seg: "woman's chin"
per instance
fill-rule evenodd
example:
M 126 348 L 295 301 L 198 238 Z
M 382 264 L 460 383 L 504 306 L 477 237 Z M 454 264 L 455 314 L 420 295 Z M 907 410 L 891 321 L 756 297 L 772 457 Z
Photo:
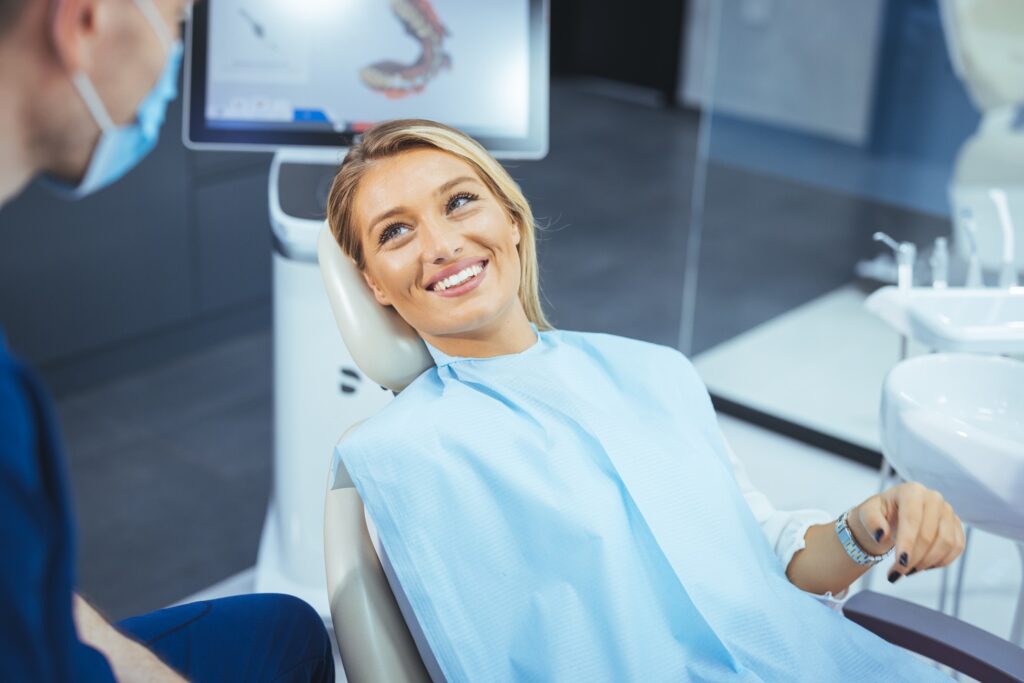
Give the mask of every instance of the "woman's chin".
M 487 334 L 493 329 L 495 322 L 507 314 L 511 306 L 518 302 L 517 292 L 512 292 L 504 297 L 496 297 L 488 291 L 484 296 L 449 299 L 438 299 L 422 303 L 414 310 L 415 315 L 400 315 L 408 323 L 424 338 L 434 337 L 455 336 L 477 337 Z
M 450 312 L 433 320 L 422 328 L 417 328 L 421 336 L 426 332 L 428 336 L 438 337 L 455 336 L 475 337 L 486 333 L 497 316 L 494 311 L 488 310 L 484 311 L 460 311 L 454 315 Z

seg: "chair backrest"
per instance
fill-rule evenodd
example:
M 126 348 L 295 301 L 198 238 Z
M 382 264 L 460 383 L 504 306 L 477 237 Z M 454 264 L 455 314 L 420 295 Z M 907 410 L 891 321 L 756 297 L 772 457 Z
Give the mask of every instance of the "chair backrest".
M 368 531 L 363 505 L 346 472 L 333 472 L 325 503 L 324 544 L 328 594 L 335 635 L 348 681 L 355 683 L 411 683 L 431 680 L 390 585 Z M 373 381 L 396 392 L 400 391 L 434 362 L 419 335 L 392 310 L 378 303 L 352 260 L 344 255 L 325 224 L 318 237 L 318 255 L 321 272 L 338 327 L 347 348 L 359 369 Z M 358 425 L 353 425 L 341 437 L 341 441 Z
M 425 344 L 414 329 L 410 326 L 390 307 L 384 307 L 377 302 L 354 262 L 342 252 L 325 223 L 318 237 L 318 260 L 330 303 L 342 338 L 355 363 L 365 375 L 380 385 L 398 393 L 426 369 L 434 364 Z

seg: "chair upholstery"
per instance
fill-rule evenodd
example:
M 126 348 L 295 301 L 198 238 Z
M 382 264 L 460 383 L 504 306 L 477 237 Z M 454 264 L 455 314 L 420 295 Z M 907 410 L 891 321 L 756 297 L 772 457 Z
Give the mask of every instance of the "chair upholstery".
M 417 683 L 431 680 L 396 601 L 368 532 L 363 505 L 347 474 L 342 469 L 335 473 L 325 501 L 325 565 L 330 608 L 335 634 L 347 679 L 353 683 Z M 318 238 L 318 258 L 327 293 L 342 337 L 356 365 L 371 380 L 396 392 L 401 390 L 434 362 L 416 332 L 392 310 L 379 305 L 352 261 L 342 253 L 325 223 Z M 356 427 L 358 423 L 346 430 L 339 443 Z
M 352 260 L 341 251 L 325 222 L 318 238 L 318 256 L 321 272 L 338 327 L 346 347 L 356 364 L 367 377 L 395 392 L 399 392 L 427 368 L 433 365 L 433 360 L 420 336 L 392 308 L 380 306 Z
M 861 591 L 850 598 L 844 606 L 843 612 L 846 617 L 892 643 L 946 665 L 983 683 L 1024 683 L 1024 650 L 1013 643 L 942 613 L 896 598 L 869 591 Z

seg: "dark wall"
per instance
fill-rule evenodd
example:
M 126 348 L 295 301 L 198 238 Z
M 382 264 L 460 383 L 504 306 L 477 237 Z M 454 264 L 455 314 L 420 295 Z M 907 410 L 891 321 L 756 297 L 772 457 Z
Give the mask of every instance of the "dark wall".
M 663 94 L 666 102 L 674 102 L 678 80 L 685 0 L 648 0 L 642 3 L 612 2 L 605 0 L 551 0 L 551 65 L 553 74 L 594 76 L 655 89 Z
M 157 149 L 127 177 L 97 195 L 75 203 L 63 202 L 36 185 L 0 210 L 0 325 L 14 351 L 42 370 L 53 389 L 60 393 L 88 386 L 245 330 L 270 324 L 270 244 L 266 189 L 270 155 L 191 153 L 181 143 L 181 101 L 173 102 Z M 581 0 L 552 0 L 552 69 L 556 74 L 597 76 L 658 89 L 672 102 L 676 85 L 684 2 L 659 0 L 642 6 Z
M 65 202 L 37 184 L 0 210 L 0 323 L 13 350 L 41 369 L 58 391 L 77 388 L 268 321 L 270 285 L 270 245 L 266 187 L 270 156 L 261 154 L 215 154 L 190 152 L 182 146 L 180 101 L 172 104 L 159 144 L 137 169 L 113 186 L 79 202 Z

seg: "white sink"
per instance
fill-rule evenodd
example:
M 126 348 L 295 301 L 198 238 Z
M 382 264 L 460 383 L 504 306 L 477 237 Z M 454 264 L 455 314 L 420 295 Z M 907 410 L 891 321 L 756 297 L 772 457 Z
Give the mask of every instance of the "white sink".
M 1018 354 L 1024 353 L 1024 286 L 1007 289 L 977 289 L 955 288 L 942 289 L 918 288 L 902 291 L 892 285 L 875 291 L 865 302 L 865 306 L 901 333 L 935 350 L 959 352 Z
M 916 357 L 896 365 L 885 380 L 881 409 L 883 454 L 903 478 L 919 482 L 942 493 L 966 524 L 1024 542 L 1024 363 L 995 356 L 942 353 Z

